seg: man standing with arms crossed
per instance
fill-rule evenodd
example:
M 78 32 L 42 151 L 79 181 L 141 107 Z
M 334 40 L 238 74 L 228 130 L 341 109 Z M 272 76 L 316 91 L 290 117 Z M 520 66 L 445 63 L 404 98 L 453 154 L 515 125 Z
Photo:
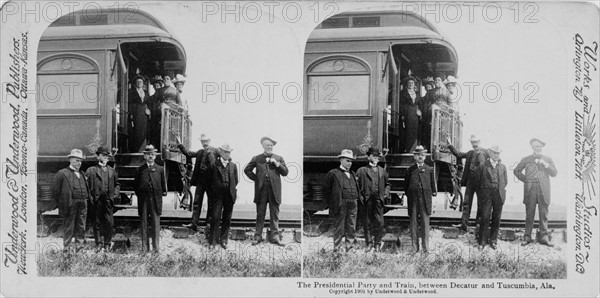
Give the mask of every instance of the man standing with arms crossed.
M 545 145 L 544 142 L 536 138 L 531 138 L 530 143 L 533 154 L 523 158 L 514 170 L 514 174 L 520 181 L 524 182 L 524 198 L 523 202 L 526 208 L 526 218 L 524 240 L 522 244 L 524 246 L 532 242 L 531 236 L 535 215 L 536 204 L 539 210 L 539 226 L 537 238 L 540 244 L 552 247 L 554 245 L 550 243 L 547 230 L 548 222 L 548 207 L 550 204 L 550 177 L 555 177 L 557 174 L 557 170 L 551 158 L 546 156 L 542 155 L 542 150 Z

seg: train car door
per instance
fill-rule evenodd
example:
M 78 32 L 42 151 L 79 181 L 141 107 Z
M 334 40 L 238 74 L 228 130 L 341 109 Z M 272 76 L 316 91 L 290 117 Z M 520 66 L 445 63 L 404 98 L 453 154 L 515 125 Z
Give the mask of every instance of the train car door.
M 398 153 L 401 147 L 400 140 L 400 130 L 399 126 L 401 122 L 400 120 L 399 105 L 399 73 L 398 66 L 394 58 L 394 55 L 391 43 L 385 58 L 385 62 L 383 70 L 382 85 L 382 95 L 387 97 L 387 107 L 384 111 L 384 117 L 386 121 L 383 121 L 384 129 L 384 142 L 383 146 L 388 149 L 390 153 Z

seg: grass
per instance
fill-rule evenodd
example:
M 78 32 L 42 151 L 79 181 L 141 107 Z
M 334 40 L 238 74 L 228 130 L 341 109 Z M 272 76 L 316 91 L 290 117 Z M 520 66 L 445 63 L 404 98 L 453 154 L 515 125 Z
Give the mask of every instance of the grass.
M 330 251 L 323 250 L 304 256 L 304 277 L 309 278 L 438 278 L 496 278 L 517 279 L 521 278 L 534 279 L 566 279 L 566 262 L 559 260 L 550 260 L 544 263 L 536 262 L 536 263 L 520 261 L 501 253 L 495 255 L 481 254 L 465 259 L 461 255 L 441 257 L 433 255 L 426 256 L 419 254 L 400 253 L 402 254 L 374 253 L 369 254 L 363 253 L 334 254 Z

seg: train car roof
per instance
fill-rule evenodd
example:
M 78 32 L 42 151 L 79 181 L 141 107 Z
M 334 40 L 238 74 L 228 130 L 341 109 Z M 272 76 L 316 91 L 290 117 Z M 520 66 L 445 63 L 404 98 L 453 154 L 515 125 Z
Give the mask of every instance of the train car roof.
M 326 41 L 349 41 L 372 40 L 389 40 L 414 39 L 416 38 L 425 39 L 429 38 L 443 40 L 443 37 L 438 33 L 432 30 L 421 27 L 413 26 L 404 26 L 400 27 L 377 27 L 351 28 L 319 29 L 313 30 L 308 39 L 309 42 Z
M 66 39 L 70 40 L 75 39 L 94 39 L 134 37 L 163 37 L 174 38 L 171 34 L 159 28 L 147 25 L 132 24 L 128 25 L 114 24 L 116 25 L 87 26 L 49 27 L 45 30 L 40 40 L 49 40 Z

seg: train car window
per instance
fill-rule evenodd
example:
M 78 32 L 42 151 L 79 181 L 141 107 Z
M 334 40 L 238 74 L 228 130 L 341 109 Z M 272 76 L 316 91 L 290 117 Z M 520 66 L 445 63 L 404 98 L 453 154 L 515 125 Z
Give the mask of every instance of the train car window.
M 334 17 L 326 20 L 322 22 L 321 27 L 321 29 L 343 28 L 349 28 L 350 26 L 350 18 L 346 17 L 342 17 L 336 18 L 338 17 Z
M 90 60 L 83 57 L 72 55 L 63 55 L 42 61 L 38 68 L 38 73 L 37 78 L 38 84 L 37 91 L 38 99 L 37 108 L 38 114 L 66 115 L 81 114 L 98 114 L 99 77 L 98 67 Z
M 121 9 L 106 9 L 100 10 L 90 9 L 74 12 L 61 17 L 52 23 L 49 27 L 72 26 L 106 25 L 123 24 L 149 25 L 166 30 L 157 20 L 143 12 L 142 12 L 137 9 L 131 9 L 123 8 Z
M 369 107 L 370 72 L 368 67 L 359 61 L 347 58 L 330 58 L 312 66 L 307 74 L 308 92 L 306 111 L 306 115 L 369 115 Z
M 379 27 L 380 25 L 380 18 L 379 16 L 375 16 L 373 17 L 370 16 L 366 17 L 354 17 L 352 20 L 352 27 Z

